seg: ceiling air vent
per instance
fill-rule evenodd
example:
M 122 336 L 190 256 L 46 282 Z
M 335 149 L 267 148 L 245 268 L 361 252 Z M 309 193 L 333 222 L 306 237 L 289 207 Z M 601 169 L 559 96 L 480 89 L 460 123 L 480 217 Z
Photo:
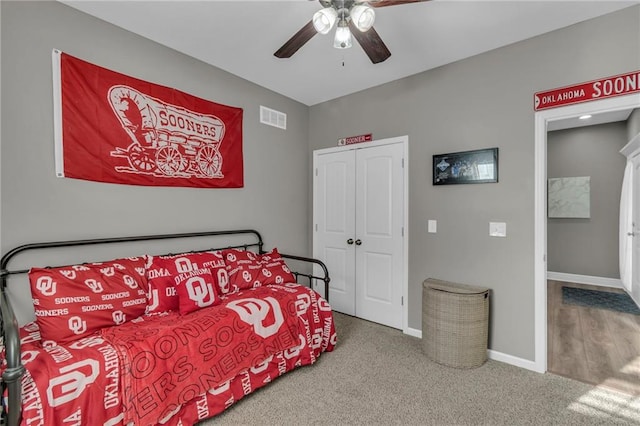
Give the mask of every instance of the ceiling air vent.
M 281 112 L 262 106 L 260 106 L 260 121 L 261 123 L 287 130 L 286 129 L 286 119 L 287 117 L 285 113 Z

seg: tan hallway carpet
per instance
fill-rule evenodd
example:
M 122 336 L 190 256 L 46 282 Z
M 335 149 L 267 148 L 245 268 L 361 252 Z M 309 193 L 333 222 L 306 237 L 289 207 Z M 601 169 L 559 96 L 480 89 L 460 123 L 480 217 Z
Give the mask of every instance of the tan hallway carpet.
M 423 353 L 420 339 L 408 336 L 399 331 L 341 314 L 335 314 L 339 343 L 334 352 L 323 354 L 315 365 L 301 368 L 285 375 L 237 403 L 224 413 L 200 425 L 251 425 L 302 425 L 306 424 L 339 425 L 626 425 L 640 425 L 640 399 L 635 397 L 550 374 L 540 374 L 492 360 L 477 369 L 463 370 L 442 366 L 427 359 Z

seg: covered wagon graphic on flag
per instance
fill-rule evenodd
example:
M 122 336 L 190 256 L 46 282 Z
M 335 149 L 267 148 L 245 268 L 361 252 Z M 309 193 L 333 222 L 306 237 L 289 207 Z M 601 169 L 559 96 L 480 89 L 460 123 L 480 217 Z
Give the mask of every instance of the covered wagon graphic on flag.
M 224 122 L 212 115 L 199 114 L 181 107 L 169 104 L 124 85 L 115 85 L 109 90 L 108 99 L 113 110 L 133 142 L 127 147 L 115 149 L 110 156 L 127 158 L 130 167 L 116 166 L 117 171 L 133 173 L 149 173 L 159 176 L 175 176 L 209 178 L 223 178 L 222 169 L 223 160 L 219 148 L 225 132 Z
M 92 64 L 59 51 L 53 50 L 55 154 L 57 176 L 107 183 L 152 186 L 175 186 L 209 188 L 243 188 L 242 108 L 220 104 L 179 90 L 135 78 Z

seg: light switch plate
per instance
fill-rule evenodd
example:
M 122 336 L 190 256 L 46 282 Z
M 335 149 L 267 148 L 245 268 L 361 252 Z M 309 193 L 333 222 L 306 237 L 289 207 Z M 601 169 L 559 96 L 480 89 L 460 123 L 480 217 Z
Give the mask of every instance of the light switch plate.
M 490 236 L 499 237 L 506 237 L 506 223 L 504 222 L 490 222 L 489 225 L 489 234 Z
M 437 233 L 437 221 L 435 220 L 428 220 L 428 232 L 431 233 Z

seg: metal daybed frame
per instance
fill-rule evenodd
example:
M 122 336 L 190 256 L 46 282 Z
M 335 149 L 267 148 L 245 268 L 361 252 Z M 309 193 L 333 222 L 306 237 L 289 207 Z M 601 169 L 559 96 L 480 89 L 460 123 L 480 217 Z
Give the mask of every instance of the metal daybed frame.
M 0 338 L 5 347 L 6 368 L 2 375 L 0 384 L 1 400 L 0 424 L 13 426 L 19 424 L 21 416 L 21 379 L 26 370 L 21 363 L 20 339 L 18 322 L 6 292 L 8 278 L 12 275 L 29 273 L 29 269 L 16 269 L 12 270 L 8 268 L 8 263 L 18 255 L 28 251 L 107 244 L 125 243 L 203 237 L 234 237 L 243 236 L 249 238 L 251 242 L 240 244 L 223 246 L 191 251 L 197 252 L 235 248 L 247 249 L 252 248 L 262 255 L 264 243 L 261 235 L 258 231 L 250 229 L 231 230 L 168 234 L 111 238 L 76 240 L 35 243 L 22 245 L 12 249 L 2 256 L 0 263 Z M 316 264 L 322 269 L 323 276 L 316 276 L 310 273 L 292 271 L 297 281 L 302 277 L 308 278 L 310 288 L 315 280 L 323 281 L 325 297 L 328 301 L 330 277 L 326 266 L 321 260 L 306 257 L 280 253 L 282 257 L 302 262 Z M 8 390 L 6 401 L 3 397 Z

